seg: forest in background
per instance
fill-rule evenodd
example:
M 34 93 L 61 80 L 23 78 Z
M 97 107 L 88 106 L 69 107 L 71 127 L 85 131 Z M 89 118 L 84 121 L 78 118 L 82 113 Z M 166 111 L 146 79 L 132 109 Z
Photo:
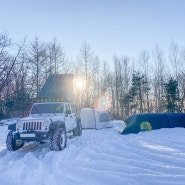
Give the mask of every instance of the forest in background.
M 137 58 L 128 57 L 125 53 L 121 56 L 113 56 L 112 61 L 105 61 L 94 52 L 95 48 L 91 48 L 90 44 L 85 41 L 79 47 L 79 54 L 73 58 L 69 56 L 65 53 L 65 49 L 55 38 L 45 43 L 37 36 L 30 41 L 25 38 L 18 43 L 13 42 L 7 33 L 0 33 L 0 119 L 23 116 L 31 103 L 33 103 L 46 80 L 50 74 L 74 74 L 75 78 L 74 83 L 74 98 L 79 110 L 84 107 L 104 108 L 109 110 L 113 118 L 120 119 L 125 119 L 130 115 L 135 113 L 156 112 L 184 112 L 185 94 L 185 75 L 184 71 L 185 57 L 185 48 L 180 48 L 173 40 L 165 54 L 158 44 L 151 50 L 143 50 Z

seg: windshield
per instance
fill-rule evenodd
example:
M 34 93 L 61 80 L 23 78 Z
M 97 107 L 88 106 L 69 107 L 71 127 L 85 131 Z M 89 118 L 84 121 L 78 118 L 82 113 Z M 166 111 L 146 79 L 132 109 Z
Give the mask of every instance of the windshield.
M 44 104 L 40 103 L 42 104 L 34 104 L 31 111 L 31 114 L 35 114 L 50 113 L 63 113 L 64 107 L 65 106 L 61 103 L 42 103 Z

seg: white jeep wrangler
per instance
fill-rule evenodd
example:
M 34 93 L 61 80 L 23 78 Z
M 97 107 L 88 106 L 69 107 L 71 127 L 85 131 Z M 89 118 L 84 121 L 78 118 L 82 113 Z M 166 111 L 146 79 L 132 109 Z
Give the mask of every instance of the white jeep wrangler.
M 10 130 L 7 136 L 6 144 L 8 150 L 13 151 L 17 150 L 23 146 L 25 142 L 30 142 L 37 141 L 41 143 L 50 141 L 50 149 L 56 151 L 60 151 L 66 147 L 67 139 L 67 133 L 72 131 L 74 136 L 80 136 L 82 133 L 82 127 L 80 119 L 77 113 L 75 104 L 71 103 L 63 102 L 47 102 L 45 103 L 34 103 L 31 109 L 29 116 L 18 120 L 15 124 L 9 125 L 8 129 Z

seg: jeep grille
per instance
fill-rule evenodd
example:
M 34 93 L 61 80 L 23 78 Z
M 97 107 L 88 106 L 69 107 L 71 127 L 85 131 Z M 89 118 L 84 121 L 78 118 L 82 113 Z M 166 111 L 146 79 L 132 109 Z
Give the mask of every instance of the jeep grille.
M 42 122 L 23 122 L 23 130 L 31 130 L 40 131 L 42 128 Z

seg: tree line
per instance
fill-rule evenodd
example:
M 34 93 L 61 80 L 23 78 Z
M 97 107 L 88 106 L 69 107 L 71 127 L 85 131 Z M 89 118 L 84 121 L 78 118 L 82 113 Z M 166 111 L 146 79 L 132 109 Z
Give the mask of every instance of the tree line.
M 184 112 L 185 90 L 185 76 L 184 72 L 185 54 L 185 48 L 180 48 L 173 40 L 171 43 L 166 54 L 157 44 L 151 52 L 146 50 L 142 51 L 138 57 L 134 59 L 126 55 L 120 56 L 114 56 L 112 61 L 104 61 L 99 57 L 85 40 L 80 47 L 79 52 L 75 59 L 66 56 L 65 50 L 59 42 L 55 38 L 47 43 L 42 42 L 38 35 L 31 41 L 24 39 L 18 43 L 13 42 L 6 33 L 0 33 L 0 119 L 11 117 L 17 117 L 24 116 L 26 111 L 34 101 L 46 80 L 51 74 L 68 73 L 73 73 L 76 79 L 81 81 L 81 85 L 77 86 L 77 81 L 74 84 L 74 98 L 79 110 L 84 107 L 92 107 L 108 109 L 113 117 L 121 119 L 125 119 L 130 115 L 135 113 L 156 112 Z

